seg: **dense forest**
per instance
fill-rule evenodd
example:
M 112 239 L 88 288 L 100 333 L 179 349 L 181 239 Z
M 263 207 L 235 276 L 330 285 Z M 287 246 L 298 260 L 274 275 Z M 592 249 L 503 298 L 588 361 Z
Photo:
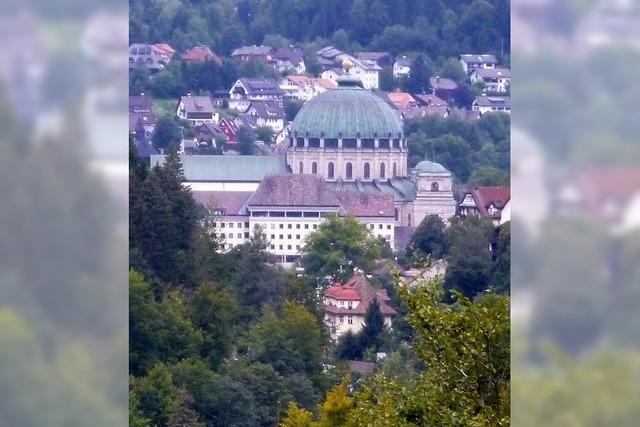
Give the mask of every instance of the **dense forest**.
M 405 52 L 422 52 L 434 61 L 458 55 L 462 52 L 474 52 L 493 53 L 502 58 L 509 55 L 510 37 L 510 5 L 508 0 L 330 0 L 322 1 L 300 0 L 173 0 L 162 2 L 150 0 L 131 0 L 130 5 L 130 42 L 168 43 L 179 50 L 185 50 L 194 45 L 203 44 L 210 46 L 220 55 L 227 56 L 236 48 L 248 44 L 297 44 L 308 49 L 330 43 L 341 49 L 388 51 L 395 55 Z

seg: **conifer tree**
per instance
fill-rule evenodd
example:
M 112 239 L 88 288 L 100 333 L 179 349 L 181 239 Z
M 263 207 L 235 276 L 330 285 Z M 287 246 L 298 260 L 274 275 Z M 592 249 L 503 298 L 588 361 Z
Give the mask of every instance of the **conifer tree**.
M 366 348 L 373 348 L 375 349 L 381 345 L 381 334 L 385 329 L 384 319 L 380 309 L 379 301 L 374 297 L 369 304 L 365 319 L 365 323 L 360 335 L 362 346 Z

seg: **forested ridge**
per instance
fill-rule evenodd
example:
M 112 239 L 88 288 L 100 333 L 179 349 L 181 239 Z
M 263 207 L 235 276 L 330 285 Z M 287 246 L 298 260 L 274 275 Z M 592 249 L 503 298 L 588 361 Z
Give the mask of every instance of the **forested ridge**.
M 492 53 L 502 57 L 509 54 L 510 38 L 510 5 L 508 0 L 328 0 L 324 1 L 302 0 L 171 0 L 163 2 L 148 0 L 131 0 L 130 5 L 130 42 L 167 43 L 182 51 L 199 44 L 209 45 L 220 55 L 228 56 L 235 48 L 249 44 L 266 44 L 274 39 L 307 46 L 313 42 L 316 47 L 330 42 L 342 49 L 388 51 L 395 55 L 405 52 L 421 51 L 434 60 L 455 56 L 461 53 Z

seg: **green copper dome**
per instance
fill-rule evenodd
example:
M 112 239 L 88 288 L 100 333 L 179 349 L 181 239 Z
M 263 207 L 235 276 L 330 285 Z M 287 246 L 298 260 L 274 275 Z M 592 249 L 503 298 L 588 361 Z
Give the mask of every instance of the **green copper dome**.
M 413 170 L 417 172 L 428 173 L 445 173 L 449 171 L 445 167 L 438 163 L 426 160 L 425 160 L 418 163 L 413 169 Z
M 296 115 L 292 128 L 292 135 L 296 137 L 324 138 L 376 138 L 403 138 L 402 122 L 396 112 L 381 98 L 357 85 L 350 82 L 340 82 L 338 88 L 330 90 L 318 95 L 306 103 Z

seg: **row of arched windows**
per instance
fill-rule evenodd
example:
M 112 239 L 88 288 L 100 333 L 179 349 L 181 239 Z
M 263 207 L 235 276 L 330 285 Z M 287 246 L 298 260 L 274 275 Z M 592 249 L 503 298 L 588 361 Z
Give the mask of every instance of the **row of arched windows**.
M 353 166 L 351 162 L 347 162 L 345 168 L 345 177 L 348 181 L 353 179 Z M 327 179 L 335 179 L 335 166 L 333 162 L 329 162 L 327 166 Z M 371 167 L 369 162 L 364 162 L 364 179 L 371 179 Z M 379 178 L 383 180 L 387 179 L 386 170 L 386 164 L 381 162 L 379 172 Z M 318 174 L 318 167 L 317 162 L 312 162 L 311 167 L 311 174 Z M 392 177 L 397 177 L 397 164 L 394 162 L 392 166 Z M 298 170 L 299 174 L 304 174 L 304 163 L 300 161 Z

